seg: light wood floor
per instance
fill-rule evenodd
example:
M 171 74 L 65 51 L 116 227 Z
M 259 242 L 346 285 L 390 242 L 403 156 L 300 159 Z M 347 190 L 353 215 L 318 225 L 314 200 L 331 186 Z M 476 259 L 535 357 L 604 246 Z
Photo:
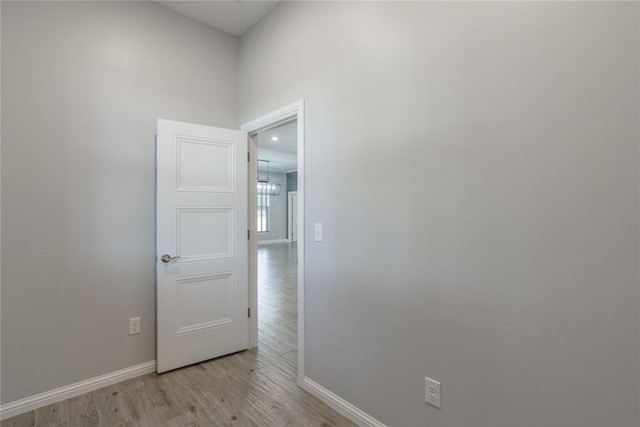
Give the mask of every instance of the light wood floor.
M 259 273 L 259 347 L 159 375 L 152 373 L 38 409 L 3 421 L 1 427 L 18 426 L 239 426 L 353 426 L 354 424 L 308 393 L 299 388 L 296 383 L 297 345 L 297 324 L 296 249 L 287 243 L 258 246 Z

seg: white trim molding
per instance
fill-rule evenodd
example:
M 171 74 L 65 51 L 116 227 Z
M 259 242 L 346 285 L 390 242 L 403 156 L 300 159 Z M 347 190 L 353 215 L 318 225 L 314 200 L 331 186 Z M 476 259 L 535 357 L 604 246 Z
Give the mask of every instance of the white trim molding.
M 241 129 L 251 134 L 260 131 L 264 131 L 282 124 L 289 121 L 296 119 L 299 121 L 303 118 L 304 100 L 300 100 L 249 122 L 241 126 Z M 298 133 L 298 139 L 301 137 Z
M 114 384 L 156 371 L 156 361 L 152 360 L 144 363 L 79 382 L 25 398 L 0 406 L 0 419 L 2 420 L 57 402 Z
M 386 427 L 386 425 L 371 416 L 317 383 L 305 376 L 302 386 L 301 387 L 352 421 L 360 426 L 373 427 Z
M 259 245 L 277 244 L 280 243 L 288 243 L 291 241 L 287 239 L 275 239 L 273 240 L 261 240 L 263 241 L 258 240 L 257 243 Z

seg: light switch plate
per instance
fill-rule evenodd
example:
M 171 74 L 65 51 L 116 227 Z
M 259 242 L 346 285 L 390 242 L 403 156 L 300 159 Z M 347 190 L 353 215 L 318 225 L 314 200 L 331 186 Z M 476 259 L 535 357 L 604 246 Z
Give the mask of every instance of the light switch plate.
M 314 240 L 317 242 L 322 242 L 323 240 L 323 224 L 321 223 L 315 223 L 314 228 Z

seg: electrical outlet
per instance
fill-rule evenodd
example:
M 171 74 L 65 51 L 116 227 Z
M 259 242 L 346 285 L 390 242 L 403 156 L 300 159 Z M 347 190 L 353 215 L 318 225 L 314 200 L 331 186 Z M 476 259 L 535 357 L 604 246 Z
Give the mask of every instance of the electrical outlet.
M 437 408 L 441 408 L 441 383 L 432 379 L 425 377 L 425 402 Z
M 130 318 L 129 321 L 129 335 L 138 334 L 141 332 L 141 325 L 140 327 L 141 322 L 140 317 L 136 317 L 134 318 Z

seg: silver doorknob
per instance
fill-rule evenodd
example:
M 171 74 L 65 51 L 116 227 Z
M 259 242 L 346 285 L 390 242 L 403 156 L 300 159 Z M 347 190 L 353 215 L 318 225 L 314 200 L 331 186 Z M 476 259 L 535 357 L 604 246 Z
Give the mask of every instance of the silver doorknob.
M 177 259 L 181 259 L 181 257 L 179 256 L 173 256 L 173 257 L 168 254 L 163 254 L 161 257 L 161 261 L 165 263 L 168 263 L 172 261 Z

